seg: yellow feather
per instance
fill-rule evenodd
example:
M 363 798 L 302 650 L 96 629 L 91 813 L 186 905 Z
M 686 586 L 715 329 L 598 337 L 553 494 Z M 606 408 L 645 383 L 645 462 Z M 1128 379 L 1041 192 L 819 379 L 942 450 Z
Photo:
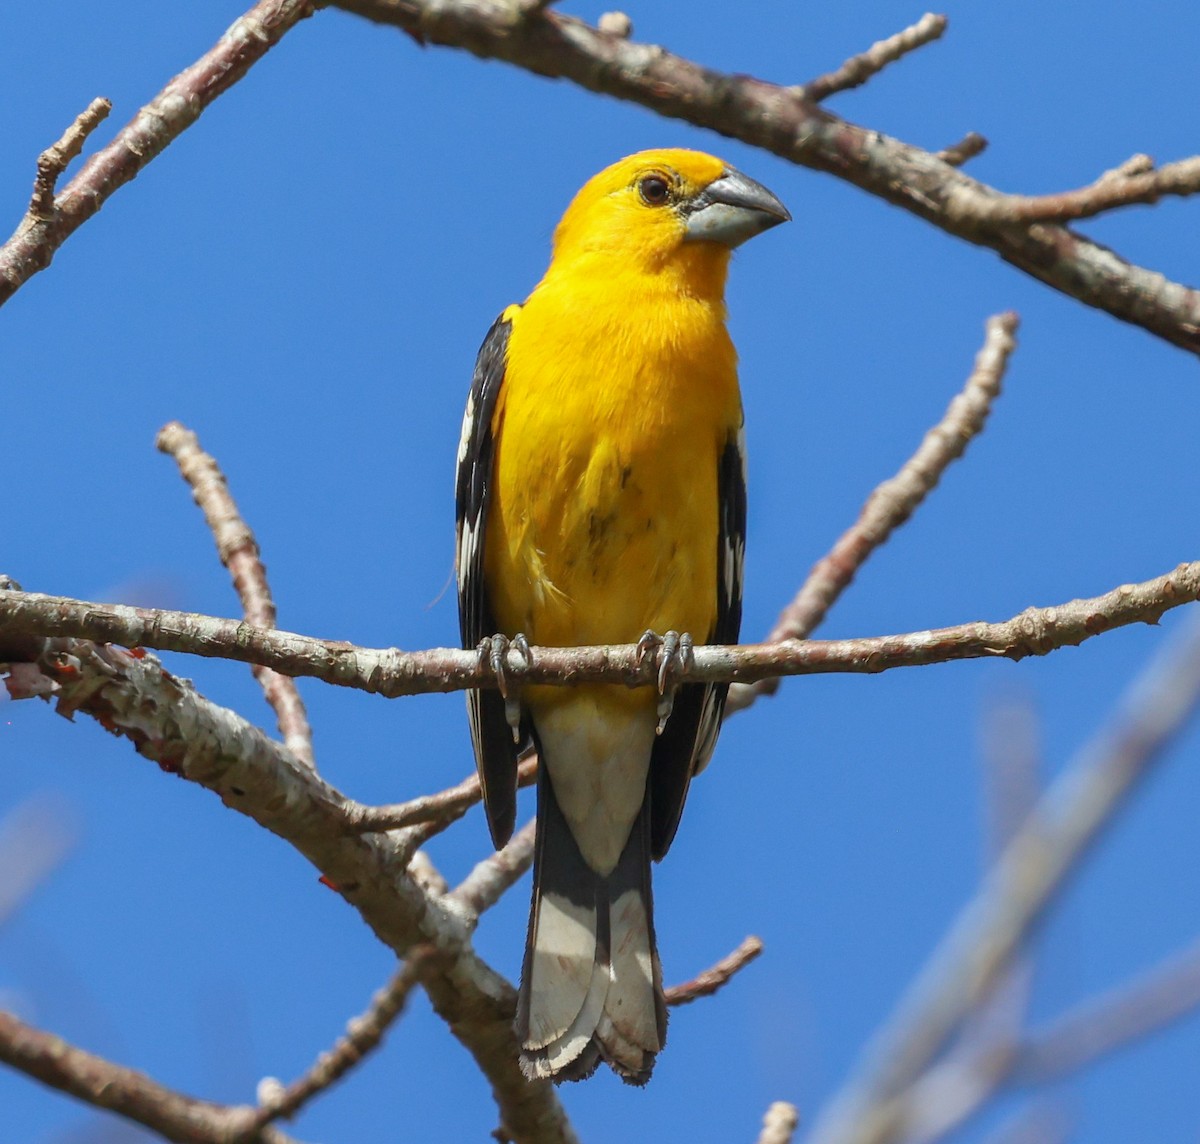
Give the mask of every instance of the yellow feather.
M 730 251 L 713 243 L 684 243 L 681 219 L 643 204 L 634 185 L 646 172 L 666 167 L 701 187 L 721 173 L 721 161 L 690 151 L 658 151 L 633 156 L 597 175 L 580 191 L 557 229 L 552 266 L 522 308 L 513 308 L 504 387 L 492 424 L 497 446 L 485 568 L 491 601 L 501 630 L 524 632 L 533 644 L 557 646 L 634 642 L 646 629 L 690 631 L 700 643 L 708 638 L 717 613 L 718 455 L 742 418 L 734 349 L 725 330 L 723 292 Z M 531 689 L 529 702 L 571 700 L 569 689 Z

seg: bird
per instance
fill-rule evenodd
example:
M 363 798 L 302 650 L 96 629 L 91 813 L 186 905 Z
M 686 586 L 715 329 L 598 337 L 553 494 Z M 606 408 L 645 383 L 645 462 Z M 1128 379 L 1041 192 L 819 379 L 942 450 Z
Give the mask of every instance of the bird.
M 683 149 L 659 149 L 628 155 L 584 183 L 554 231 L 550 267 L 524 303 L 508 306 L 491 327 L 478 354 L 463 423 L 456 474 L 456 567 L 462 644 L 493 666 L 499 687 L 467 691 L 468 719 L 489 829 L 497 850 L 511 838 L 515 822 L 518 759 L 529 748 L 539 754 L 532 904 L 515 1023 L 521 1069 L 529 1080 L 580 1080 L 604 1062 L 626 1083 L 645 1085 L 666 1037 L 666 1010 L 653 921 L 650 862 L 664 857 L 675 835 L 691 778 L 709 761 L 720 727 L 728 684 L 675 683 L 695 641 L 736 644 L 740 628 L 746 512 L 743 418 L 735 351 L 726 327 L 724 289 L 732 249 L 791 217 L 778 197 L 714 155 Z M 658 687 L 521 685 L 504 671 L 534 647 L 636 643 L 641 654 L 658 656 Z

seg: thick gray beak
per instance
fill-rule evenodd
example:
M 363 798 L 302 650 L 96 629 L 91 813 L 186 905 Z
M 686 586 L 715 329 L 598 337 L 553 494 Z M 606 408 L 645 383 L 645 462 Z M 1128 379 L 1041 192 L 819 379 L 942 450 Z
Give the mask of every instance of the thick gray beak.
M 753 236 L 792 218 L 778 198 L 762 185 L 736 169 L 726 168 L 722 175 L 683 207 L 687 218 L 685 239 L 689 241 L 710 241 L 734 248 Z

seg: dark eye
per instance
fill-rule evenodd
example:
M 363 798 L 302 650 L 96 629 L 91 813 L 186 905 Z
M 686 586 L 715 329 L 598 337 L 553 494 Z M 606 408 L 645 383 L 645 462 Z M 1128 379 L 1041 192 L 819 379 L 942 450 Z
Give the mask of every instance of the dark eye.
M 638 187 L 641 198 L 648 205 L 654 206 L 661 205 L 668 200 L 670 188 L 666 179 L 659 175 L 648 175 L 639 182 Z

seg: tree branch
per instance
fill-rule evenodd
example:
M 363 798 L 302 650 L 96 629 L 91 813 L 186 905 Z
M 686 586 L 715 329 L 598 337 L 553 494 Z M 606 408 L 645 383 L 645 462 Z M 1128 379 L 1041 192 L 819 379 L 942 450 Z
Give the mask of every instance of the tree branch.
M 477 775 L 473 774 L 457 785 L 435 794 L 416 798 L 403 803 L 375 806 L 348 801 L 344 809 L 344 829 L 349 833 L 363 833 L 392 830 L 432 822 L 447 826 L 459 818 L 482 799 L 482 789 Z M 518 765 L 517 780 L 519 788 L 527 787 L 535 781 L 537 770 L 537 756 L 531 755 L 522 759 Z
M 53 211 L 46 212 L 46 194 L 35 193 L 34 204 L 44 213 L 27 215 L 11 238 L 0 249 L 0 306 L 35 274 L 49 266 L 56 251 L 75 230 L 95 214 L 118 188 L 130 181 L 192 123 L 221 94 L 239 80 L 293 25 L 314 12 L 314 0 L 262 0 L 230 27 L 212 50 L 175 78 L 123 128 L 108 146 L 95 153 L 53 203 Z
M 449 896 L 469 911 L 472 927 L 481 914 L 493 906 L 506 891 L 513 886 L 533 863 L 535 838 L 535 821 L 531 821 L 515 834 L 503 848 L 489 855 L 478 863 L 463 881 Z
M 300 1078 L 285 1088 L 277 1082 L 260 1084 L 260 1093 L 267 1089 L 252 1117 L 246 1134 L 249 1141 L 254 1133 L 276 1119 L 290 1119 L 315 1096 L 329 1088 L 381 1044 L 387 1031 L 403 1011 L 411 993 L 438 954 L 432 946 L 417 947 L 383 988 L 375 994 L 367 1011 L 350 1021 L 344 1034 L 330 1050 L 321 1054 L 311 1068 Z
M 950 210 L 963 210 L 964 217 L 982 225 L 1028 224 L 1036 222 L 1063 222 L 1090 217 L 1122 206 L 1155 203 L 1164 195 L 1186 197 L 1200 192 L 1200 156 L 1169 163 L 1158 169 L 1140 170 L 1144 156 L 1135 156 L 1135 171 L 1119 168 L 1106 174 L 1089 186 L 1076 190 L 1041 196 L 1005 195 L 997 198 L 965 199 L 958 205 L 951 201 Z
M 188 681 L 171 676 L 153 657 L 80 641 L 48 640 L 35 664 L 43 676 L 40 682 L 27 670 L 19 694 L 53 695 L 59 714 L 86 713 L 165 770 L 207 787 L 226 803 L 296 847 L 364 919 L 379 939 L 403 958 L 419 946 L 432 945 L 447 956 L 432 966 L 423 981 L 435 1010 L 472 1055 L 491 1086 L 505 1124 L 521 1144 L 577 1144 L 551 1084 L 527 1082 L 517 1065 L 518 1049 L 512 1027 L 516 991 L 470 949 L 468 925 L 459 909 L 421 888 L 406 870 L 415 842 L 406 831 L 349 836 L 342 827 L 342 795 L 301 764 L 286 749 L 234 713 L 204 700 Z
M 81 113 L 58 141 L 39 156 L 34 189 L 27 215 L 32 222 L 53 220 L 55 213 L 55 190 L 58 179 L 73 159 L 79 155 L 87 138 L 111 111 L 111 101 L 101 97 L 96 99 Z
M 799 1113 L 795 1106 L 789 1103 L 780 1101 L 772 1103 L 765 1114 L 761 1131 L 756 1144 L 790 1144 L 799 1122 Z
M 974 899 L 961 913 L 839 1095 L 832 1102 L 811 1136 L 812 1144 L 885 1144 L 906 1130 L 907 1092 L 962 1021 L 986 998 L 1057 891 L 1140 780 L 1144 779 L 1200 702 L 1200 618 L 1193 617 L 1176 639 L 1160 652 L 1127 693 L 1117 723 L 1094 739 L 1042 798 Z
M 63 862 L 75 844 L 75 830 L 69 825 L 74 816 L 60 798 L 44 794 L 32 796 L 6 814 L 0 821 L 0 929 L 4 926 L 34 892 Z
M 1106 247 L 1060 226 L 1045 223 L 1023 227 L 986 221 L 972 206 L 1001 196 L 994 189 L 963 174 L 938 155 L 838 118 L 794 90 L 753 78 L 710 70 L 658 47 L 608 35 L 582 21 L 556 12 L 544 12 L 514 27 L 502 0 L 334 0 L 335 5 L 380 23 L 401 28 L 425 43 L 465 49 L 480 57 L 500 59 L 540 75 L 569 80 L 586 89 L 619 98 L 761 148 L 800 165 L 830 174 L 904 209 L 956 237 L 995 250 L 1006 261 L 1062 293 L 1144 329 L 1192 353 L 1200 353 L 1200 292 L 1130 263 Z
M 732 977 L 761 954 L 764 947 L 760 938 L 751 934 L 745 938 L 739 946 L 724 958 L 691 980 L 669 988 L 665 992 L 667 1006 L 681 1006 L 714 994 L 728 983 Z
M 951 402 L 941 421 L 927 433 L 918 449 L 895 476 L 879 485 L 870 495 L 854 525 L 842 535 L 827 555 L 816 563 L 795 599 L 782 613 L 764 642 L 775 643 L 788 639 L 803 639 L 814 631 L 872 553 L 906 521 L 937 484 L 947 467 L 962 455 L 970 441 L 983 430 L 993 402 L 999 394 L 1008 361 L 1016 346 L 1015 335 L 1020 320 L 1014 312 L 990 317 L 985 326 L 985 340 L 976 357 L 974 368 L 962 391 Z M 775 693 L 779 685 L 778 677 L 749 686 L 737 685 L 730 690 L 727 711 L 731 713 L 749 706 L 759 696 Z
M 21 660 L 30 637 L 73 637 L 137 648 L 146 647 L 258 664 L 295 676 L 305 676 L 390 697 L 496 686 L 494 674 L 473 651 L 445 648 L 416 652 L 367 648 L 285 632 L 264 630 L 238 621 L 188 613 L 85 602 L 59 597 L 0 590 L 0 663 Z M 1027 611 L 999 623 L 978 622 L 896 635 L 825 641 L 787 640 L 772 644 L 696 647 L 693 662 L 677 676 L 681 682 L 755 681 L 773 676 L 837 673 L 866 673 L 974 658 L 1022 658 L 1076 645 L 1111 629 L 1135 623 L 1157 623 L 1164 612 L 1200 598 L 1200 561 L 1149 581 L 1119 587 L 1101 596 Z M 510 680 L 565 685 L 600 682 L 650 687 L 657 679 L 657 664 L 633 645 L 532 649 L 532 666 L 513 655 L 505 666 Z
M 287 1144 L 289 1138 L 276 1130 L 267 1128 L 247 1136 L 256 1110 L 245 1106 L 224 1106 L 192 1098 L 165 1087 L 141 1072 L 121 1066 L 66 1043 L 62 1039 L 29 1026 L 12 1014 L 0 1010 L 0 1060 L 51 1087 L 59 1089 L 95 1107 L 107 1109 L 154 1130 L 167 1139 L 192 1144 L 231 1144 L 235 1141 Z
M 822 101 L 832 95 L 861 85 L 892 63 L 915 50 L 941 37 L 946 29 L 948 22 L 945 16 L 926 13 L 918 22 L 887 38 L 877 42 L 864 52 L 849 59 L 835 71 L 821 76 L 797 89 L 796 94 L 815 103 Z
M 215 459 L 201 449 L 196 434 L 174 420 L 159 431 L 156 441 L 158 449 L 174 458 L 213 534 L 221 562 L 230 572 L 247 620 L 258 627 L 276 628 L 277 614 L 255 535 L 243 519 L 229 490 L 226 479 Z M 289 750 L 310 768 L 314 766 L 312 733 L 304 703 L 293 678 L 258 665 L 250 666 L 277 718 L 279 729 Z

